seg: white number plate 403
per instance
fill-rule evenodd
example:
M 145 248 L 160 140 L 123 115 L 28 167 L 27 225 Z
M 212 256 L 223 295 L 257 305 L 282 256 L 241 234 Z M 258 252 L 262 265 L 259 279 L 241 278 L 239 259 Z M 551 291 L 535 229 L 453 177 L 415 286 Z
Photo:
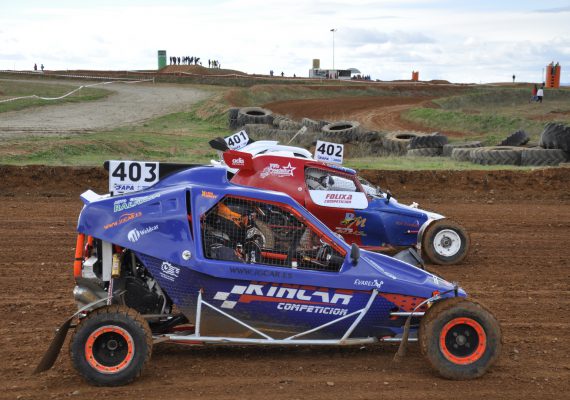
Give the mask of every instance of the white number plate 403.
M 153 162 L 129 161 L 119 160 L 109 160 L 109 191 L 115 195 L 125 193 L 143 190 L 151 186 L 159 180 L 159 162 Z

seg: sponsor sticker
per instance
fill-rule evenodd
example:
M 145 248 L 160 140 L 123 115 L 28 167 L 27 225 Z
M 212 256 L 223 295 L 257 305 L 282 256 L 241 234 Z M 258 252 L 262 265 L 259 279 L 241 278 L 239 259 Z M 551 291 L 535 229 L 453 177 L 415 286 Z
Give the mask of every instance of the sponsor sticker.
M 218 196 L 212 192 L 210 191 L 208 191 L 202 190 L 201 195 L 203 197 L 213 199 L 217 199 Z
M 160 274 L 161 277 L 168 280 L 173 282 L 179 276 L 180 272 L 180 268 L 175 266 L 168 262 L 164 261 L 161 265 Z
M 379 290 L 380 290 L 382 286 L 384 283 L 384 281 L 378 281 L 377 279 L 371 280 L 367 280 L 355 279 L 354 284 L 355 285 L 360 286 L 373 287 Z
M 269 176 L 278 177 L 276 178 L 290 177 L 294 176 L 294 170 L 297 168 L 292 166 L 289 161 L 288 165 L 282 166 L 277 163 L 271 163 L 266 167 L 263 170 L 260 174 L 260 178 L 264 179 Z
M 341 306 L 348 306 L 353 296 L 352 291 L 346 290 L 339 290 L 323 288 L 309 288 L 304 286 L 292 285 L 284 285 L 257 283 L 252 283 L 246 286 L 242 285 L 234 285 L 229 292 L 219 291 L 214 295 L 214 300 L 222 301 L 221 308 L 232 309 L 238 304 L 242 303 L 263 302 L 271 304 L 276 304 L 276 309 L 283 311 L 290 311 L 336 315 L 344 315 L 348 314 L 348 309 Z
M 119 219 L 103 226 L 106 231 L 107 229 L 116 227 L 141 216 L 142 216 L 142 212 L 129 212 L 131 213 L 126 213 L 121 215 Z
M 160 193 L 155 193 L 150 195 L 117 200 L 113 204 L 114 212 L 120 212 L 137 206 L 148 202 L 160 197 Z
M 135 243 L 143 236 L 144 236 L 158 229 L 158 225 L 154 225 L 141 229 L 133 229 L 128 232 L 127 237 L 130 242 Z
M 310 197 L 315 204 L 335 208 L 342 208 L 365 209 L 369 205 L 365 193 L 359 192 L 334 191 L 318 190 L 309 190 Z
M 335 227 L 336 232 L 343 234 L 349 234 L 361 236 L 366 236 L 366 233 L 358 229 L 361 228 L 365 228 L 366 223 L 367 219 L 360 216 L 356 217 L 354 213 L 345 213 L 345 217 L 340 223 L 341 227 Z

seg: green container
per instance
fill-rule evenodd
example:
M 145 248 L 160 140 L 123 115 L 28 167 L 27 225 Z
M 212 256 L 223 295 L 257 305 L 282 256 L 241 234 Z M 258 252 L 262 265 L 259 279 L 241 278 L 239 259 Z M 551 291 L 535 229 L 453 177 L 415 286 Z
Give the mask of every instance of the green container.
M 166 50 L 158 50 L 158 68 L 159 70 L 167 66 L 167 57 Z

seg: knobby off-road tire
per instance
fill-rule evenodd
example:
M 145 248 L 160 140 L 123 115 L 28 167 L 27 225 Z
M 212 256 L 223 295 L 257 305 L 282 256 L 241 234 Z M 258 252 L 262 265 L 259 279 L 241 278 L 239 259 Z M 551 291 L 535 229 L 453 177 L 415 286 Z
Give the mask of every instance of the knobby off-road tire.
M 430 307 L 421 320 L 419 332 L 419 342 L 421 351 L 433 367 L 442 376 L 447 379 L 462 380 L 474 379 L 483 375 L 499 358 L 502 346 L 502 337 L 500 325 L 493 315 L 482 305 L 476 302 L 462 298 L 454 298 L 440 300 Z
M 230 129 L 235 129 L 239 127 L 238 122 L 238 116 L 239 108 L 230 108 L 228 111 L 228 125 Z
M 406 152 L 408 156 L 417 157 L 436 157 L 441 155 L 442 150 L 441 146 L 437 148 L 424 148 L 410 149 Z
M 459 224 L 449 219 L 441 219 L 433 222 L 429 225 L 423 235 L 421 245 L 422 253 L 428 261 L 435 264 L 444 265 L 458 264 L 464 260 L 468 253 L 470 248 L 470 238 L 466 229 Z
M 482 165 L 521 165 L 521 153 L 523 148 L 510 146 L 495 146 L 493 147 L 486 147 L 473 150 L 471 154 L 472 162 Z
M 546 125 L 544 132 L 542 132 L 539 145 L 544 148 L 551 149 L 560 149 L 570 153 L 570 127 L 565 126 L 561 124 L 550 123 Z
M 447 144 L 443 146 L 442 155 L 446 157 L 451 157 L 453 149 L 458 148 L 474 148 L 481 147 L 482 145 L 480 141 L 471 141 L 469 142 L 453 143 Z
M 273 114 L 273 119 L 272 124 L 275 128 L 279 128 L 279 125 L 281 121 L 289 120 L 289 118 L 284 116 L 280 115 Z
M 319 121 L 308 118 L 303 118 L 301 121 L 302 126 L 308 127 L 307 128 L 307 130 L 313 132 L 320 132 L 323 127 L 329 123 L 326 121 Z
M 152 353 L 152 333 L 147 323 L 138 312 L 125 306 L 112 305 L 100 308 L 92 312 L 79 323 L 74 332 L 70 342 L 70 357 L 75 368 L 89 383 L 98 386 L 118 386 L 128 384 L 140 376 Z
M 238 114 L 238 124 L 241 126 L 248 124 L 272 124 L 273 120 L 273 116 L 270 110 L 258 107 L 245 107 L 239 109 Z
M 472 162 L 472 159 L 473 151 L 477 149 L 473 148 L 453 148 L 451 154 L 451 158 L 456 161 L 463 162 Z
M 301 123 L 288 119 L 279 122 L 279 129 L 288 130 L 298 130 L 303 126 Z
M 553 149 L 531 148 L 523 149 L 521 153 L 521 165 L 526 166 L 555 166 L 568 160 L 568 154 L 564 151 L 560 149 Z
M 530 138 L 527 133 L 523 130 L 518 130 L 510 135 L 506 138 L 500 143 L 499 142 L 499 146 L 522 146 L 529 142 Z
M 405 155 L 407 152 L 408 146 L 412 138 L 425 135 L 420 133 L 408 132 L 390 132 L 386 134 L 383 140 L 384 147 L 389 153 L 397 155 Z
M 331 123 L 322 127 L 321 131 L 322 133 L 321 137 L 328 139 L 337 140 L 343 143 L 351 141 L 360 131 L 360 124 L 355 121 L 340 121 L 338 122 Z
M 424 136 L 418 136 L 411 139 L 408 146 L 408 149 L 437 148 L 441 148 L 447 144 L 448 140 L 447 136 L 441 135 L 438 133 L 433 134 Z

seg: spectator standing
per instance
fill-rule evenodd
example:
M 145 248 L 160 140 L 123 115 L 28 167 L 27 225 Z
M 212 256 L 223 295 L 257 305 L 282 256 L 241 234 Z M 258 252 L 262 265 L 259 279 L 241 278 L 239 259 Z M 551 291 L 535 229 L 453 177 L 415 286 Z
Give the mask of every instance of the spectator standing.
M 535 84 L 533 88 L 531 93 L 532 93 L 530 100 L 529 98 L 529 103 L 532 102 L 537 101 L 537 96 L 538 88 L 536 84 Z
M 537 102 L 542 103 L 544 94 L 544 90 L 542 86 L 538 90 L 536 95 L 537 99 Z
M 44 66 L 42 62 L 41 66 L 41 70 L 43 73 L 44 69 Z
M 515 83 L 516 76 L 514 73 L 512 77 L 513 83 Z
M 34 71 L 37 71 L 37 65 L 35 62 L 34 67 Z
M 281 75 L 283 77 L 284 77 L 284 73 L 282 70 Z

